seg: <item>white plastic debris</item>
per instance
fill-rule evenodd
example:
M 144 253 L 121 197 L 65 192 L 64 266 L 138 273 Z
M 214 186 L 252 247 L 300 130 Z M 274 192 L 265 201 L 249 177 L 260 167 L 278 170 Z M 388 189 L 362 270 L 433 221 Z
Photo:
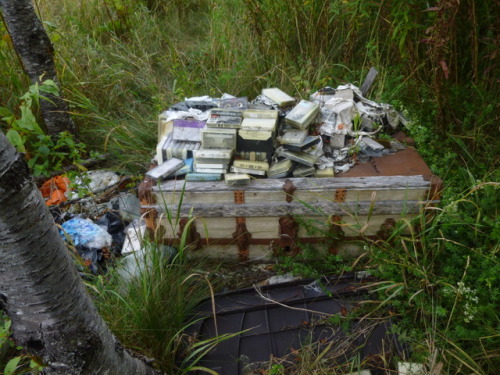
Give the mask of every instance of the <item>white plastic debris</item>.
M 119 182 L 120 178 L 116 173 L 111 171 L 96 170 L 82 173 L 81 176 L 77 177 L 74 182 L 74 190 L 67 190 L 65 194 L 69 200 L 77 198 L 81 195 L 85 196 L 90 192 L 95 194 L 103 191 L 113 186 Z
M 363 136 L 361 140 L 361 145 L 363 146 L 365 145 L 369 147 L 374 150 L 379 151 L 384 149 L 384 146 L 370 138 L 371 137 Z
M 230 94 L 226 93 L 225 93 L 221 96 L 221 100 L 228 99 L 234 99 L 237 97 Z
M 354 98 L 354 92 L 350 84 L 346 84 L 348 85 L 342 85 L 337 87 L 334 97 L 339 99 L 348 100 L 352 101 Z
M 300 278 L 301 277 L 294 276 L 291 274 L 287 274 L 289 273 L 282 275 L 276 275 L 271 277 L 267 280 L 267 284 L 270 285 L 271 285 L 299 280 Z
M 372 374 L 370 370 L 359 370 L 359 371 L 348 373 L 350 374 L 345 374 L 348 375 L 370 375 Z
M 195 97 L 185 98 L 185 101 L 211 101 L 213 100 L 210 96 L 206 95 L 202 96 L 199 96 Z
M 336 97 L 334 97 L 326 102 L 323 107 L 324 108 L 329 111 L 336 113 L 336 127 L 335 131 L 337 134 L 344 133 L 344 129 L 346 130 L 352 127 L 352 122 L 357 112 L 357 110 L 354 101 L 350 100 L 346 100 Z M 340 123 L 344 126 L 339 127 Z
M 176 255 L 176 250 L 172 247 L 164 245 L 159 245 L 157 249 L 153 243 L 148 245 L 122 259 L 117 269 L 117 273 L 120 275 L 125 286 L 133 279 L 142 275 L 140 274 L 149 274 L 156 261 L 155 260 L 158 255 L 163 259 L 171 260 Z
M 408 362 L 398 362 L 398 374 L 401 375 L 424 375 L 425 373 L 425 369 L 424 365 L 416 363 Z
M 131 223 L 125 229 L 126 236 L 121 253 L 123 257 L 117 271 L 123 280 L 127 282 L 131 280 L 134 276 L 138 274 L 140 269 L 144 267 L 145 262 L 144 261 L 146 251 L 144 244 L 144 236 L 146 232 L 146 224 L 141 220 L 136 220 Z
M 335 165 L 334 168 L 335 169 L 335 173 L 346 172 L 353 167 L 355 163 L 353 162 L 351 163 L 347 163 L 341 166 Z
M 146 232 L 146 225 L 143 221 L 135 220 L 124 229 L 126 236 L 121 252 L 122 256 L 126 256 L 139 251 L 143 248 L 143 242 L 144 236 Z
M 108 233 L 106 229 L 94 223 L 92 220 L 79 217 L 76 217 L 63 223 L 61 227 L 62 228 L 61 235 L 64 238 L 69 237 L 75 246 L 81 245 L 91 249 L 98 249 L 109 248 L 112 243 L 112 236 Z
M 180 119 L 193 118 L 199 121 L 206 121 L 209 117 L 209 111 L 202 111 L 191 107 L 188 111 L 184 111 L 166 110 L 160 115 L 164 118 L 164 122 L 172 121 L 176 119 Z

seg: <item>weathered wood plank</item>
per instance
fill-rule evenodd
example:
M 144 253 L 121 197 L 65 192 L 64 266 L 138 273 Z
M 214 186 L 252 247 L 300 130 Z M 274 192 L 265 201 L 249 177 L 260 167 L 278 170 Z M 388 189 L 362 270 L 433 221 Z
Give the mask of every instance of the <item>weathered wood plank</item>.
M 363 190 L 353 189 L 346 190 L 344 201 L 399 200 L 407 201 L 410 200 L 424 200 L 428 198 L 428 188 L 409 188 L 387 189 L 382 189 Z M 219 203 L 234 204 L 234 192 L 223 191 L 205 192 L 171 192 L 155 193 L 157 197 L 157 202 L 169 205 L 176 205 L 182 199 L 183 203 L 192 205 L 201 204 Z M 285 202 L 287 197 L 284 191 L 244 191 L 244 197 L 245 203 Z M 293 195 L 294 200 L 307 202 L 311 203 L 326 200 L 335 200 L 335 194 L 337 189 L 333 190 L 305 190 L 295 191 Z
M 198 204 L 194 205 L 186 204 L 181 207 L 179 213 L 183 218 L 190 215 L 200 217 L 219 217 L 223 218 L 232 217 L 253 217 L 282 216 L 290 214 L 297 215 L 313 215 L 317 216 L 328 215 L 401 215 L 418 213 L 424 204 L 431 203 L 435 204 L 439 201 L 376 201 L 342 202 L 342 203 L 325 200 L 311 203 L 293 201 L 289 203 L 273 202 L 265 202 L 265 204 L 226 204 L 222 203 L 206 204 Z M 145 208 L 153 208 L 160 212 L 164 212 L 164 207 L 157 205 L 143 206 Z M 173 205 L 167 208 L 173 212 L 177 212 L 177 206 Z
M 308 178 L 288 178 L 298 190 L 324 190 L 347 189 L 365 189 L 372 190 L 376 189 L 421 188 L 426 188 L 430 187 L 430 182 L 425 180 L 423 176 L 419 175 L 415 176 L 381 176 L 359 177 Z M 186 182 L 183 180 L 170 180 L 162 183 L 158 186 L 153 186 L 153 192 L 183 192 L 198 192 L 233 191 L 237 190 L 254 191 L 264 191 L 281 190 L 286 180 L 287 179 L 257 179 L 251 180 L 248 185 L 244 187 L 227 186 L 223 181 L 209 182 Z
M 363 236 L 375 236 L 387 219 L 392 217 L 395 221 L 403 217 L 399 215 L 351 215 L 347 215 L 340 218 L 340 227 L 347 238 L 360 238 Z M 232 235 L 236 228 L 236 222 L 234 218 L 196 218 L 194 222 L 197 231 L 203 240 L 201 244 L 206 245 L 208 239 L 217 239 L 226 243 L 233 243 L 235 241 Z M 252 234 L 251 241 L 256 242 L 261 242 L 267 240 L 278 240 L 280 236 L 279 229 L 279 221 L 280 217 L 254 217 L 246 219 L 246 225 L 248 232 Z M 304 217 L 296 218 L 299 226 L 298 235 L 298 240 L 315 238 L 319 241 L 326 241 L 328 231 L 330 226 L 328 216 L 322 217 Z M 163 221 L 162 223 L 165 229 L 164 238 L 178 238 L 179 228 L 170 226 Z M 404 218 L 409 220 L 416 215 L 405 215 Z M 409 233 L 405 229 L 404 232 Z
M 366 96 L 375 79 L 378 74 L 378 72 L 375 67 L 371 67 L 360 89 L 363 96 Z

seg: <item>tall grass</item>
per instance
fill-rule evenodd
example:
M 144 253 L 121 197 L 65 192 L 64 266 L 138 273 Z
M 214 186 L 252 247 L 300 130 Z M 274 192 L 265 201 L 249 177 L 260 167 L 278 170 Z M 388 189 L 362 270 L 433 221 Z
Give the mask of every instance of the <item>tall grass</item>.
M 498 282 L 500 241 L 498 218 L 498 183 L 471 181 L 470 188 L 456 195 L 452 194 L 444 197 L 442 207 L 427 207 L 425 212 L 414 221 L 403 221 L 387 242 L 375 242 L 371 248 L 368 267 L 372 268 L 374 273 L 385 280 L 387 284 L 382 297 L 387 298 L 391 294 L 390 306 L 402 317 L 398 323 L 398 333 L 411 344 L 414 358 L 426 364 L 431 373 L 439 367 L 447 374 L 469 373 L 494 374 L 500 361 L 498 325 L 500 321 L 496 308 L 499 296 Z M 403 234 L 403 229 L 410 230 L 410 235 Z
M 492 151 L 498 114 L 499 89 L 496 80 L 498 69 L 498 26 L 494 19 L 500 8 L 495 1 L 471 1 L 441 0 L 431 7 L 424 0 L 367 2 L 361 0 L 339 1 L 238 0 L 142 1 L 120 0 L 103 1 L 51 0 L 37 4 L 55 47 L 58 65 L 66 96 L 70 100 L 82 134 L 86 141 L 113 154 L 124 169 L 138 170 L 146 165 L 155 143 L 154 132 L 157 114 L 174 102 L 188 96 L 206 94 L 217 96 L 225 92 L 253 97 L 265 86 L 278 86 L 294 95 L 306 97 L 317 88 L 349 81 L 359 84 L 370 66 L 376 66 L 381 73 L 373 88 L 372 96 L 415 112 L 430 134 L 438 133 L 440 142 L 444 135 L 452 135 L 479 158 Z M 25 91 L 19 65 L 3 32 L 0 53 L 2 103 L 13 104 L 12 97 Z M 462 146 L 452 141 L 447 149 L 460 150 Z M 431 141 L 428 137 L 419 141 L 426 144 Z
M 147 358 L 154 359 L 154 366 L 168 373 L 177 373 L 186 369 L 178 368 L 176 356 L 184 349 L 183 331 L 186 327 L 188 319 L 197 304 L 209 294 L 209 285 L 206 280 L 192 277 L 196 272 L 196 263 L 188 263 L 178 256 L 171 258 L 160 246 L 150 243 L 142 255 L 132 255 L 136 264 L 134 273 L 128 268 L 114 270 L 108 277 L 102 277 L 92 286 L 99 311 L 121 343 L 136 353 Z M 201 347 L 205 343 L 196 343 Z M 186 363 L 186 367 L 194 364 Z M 208 347 L 213 343 L 207 343 Z

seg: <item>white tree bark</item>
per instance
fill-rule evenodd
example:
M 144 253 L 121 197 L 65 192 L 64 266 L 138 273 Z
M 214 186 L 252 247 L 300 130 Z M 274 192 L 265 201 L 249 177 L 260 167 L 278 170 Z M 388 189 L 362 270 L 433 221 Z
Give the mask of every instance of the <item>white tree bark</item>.
M 28 168 L 23 158 L 9 143 L 0 131 L 0 302 L 11 319 L 15 341 L 31 353 L 41 357 L 47 365 L 46 374 L 154 374 L 153 370 L 127 353 L 109 330 L 97 311 L 84 287 L 40 193 L 29 174 Z
M 58 83 L 53 56 L 53 46 L 40 20 L 37 16 L 33 7 L 31 0 L 0 0 L 0 10 L 14 47 L 21 61 L 25 71 L 33 83 L 42 81 L 47 79 L 51 79 Z M 75 125 L 70 116 L 68 110 L 68 106 L 61 96 L 56 96 L 45 93 L 44 95 L 48 100 L 40 99 L 40 105 L 44 121 L 49 134 L 57 134 L 63 131 L 75 132 Z

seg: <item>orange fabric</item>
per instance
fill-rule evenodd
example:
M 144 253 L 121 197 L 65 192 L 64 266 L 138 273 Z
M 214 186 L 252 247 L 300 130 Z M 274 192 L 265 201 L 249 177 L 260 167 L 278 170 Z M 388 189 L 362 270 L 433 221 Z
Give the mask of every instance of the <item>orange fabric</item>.
M 41 191 L 43 197 L 46 198 L 50 197 L 51 193 L 51 192 L 54 188 L 53 180 L 52 179 L 48 179 L 50 180 L 45 181 L 43 185 L 40 187 L 40 191 Z
M 54 190 L 51 195 L 50 199 L 46 201 L 46 205 L 48 206 L 53 205 L 57 205 L 67 200 L 67 198 L 65 195 L 63 190 Z
M 48 198 L 50 197 L 50 199 L 46 201 L 46 205 L 56 205 L 61 203 L 67 200 L 64 194 L 68 189 L 70 181 L 67 177 L 61 176 L 56 176 L 44 182 L 44 183 L 40 188 L 43 197 Z
M 59 190 L 63 190 L 64 191 L 68 190 L 68 189 L 70 182 L 68 178 L 63 176 L 55 176 L 54 179 L 55 183 Z

